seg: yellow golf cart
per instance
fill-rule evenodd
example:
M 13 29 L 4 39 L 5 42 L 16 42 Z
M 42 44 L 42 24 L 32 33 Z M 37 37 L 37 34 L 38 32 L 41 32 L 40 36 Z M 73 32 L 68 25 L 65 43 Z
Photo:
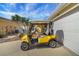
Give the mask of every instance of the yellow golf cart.
M 49 46 L 53 48 L 55 48 L 57 44 L 56 39 L 55 41 L 55 36 L 53 35 L 46 35 L 42 37 L 38 37 L 37 39 L 31 40 L 32 38 L 30 40 L 30 36 L 29 36 L 25 34 L 21 34 L 20 37 L 21 41 L 22 41 L 21 45 L 21 49 L 25 51 L 29 49 L 30 47 L 36 43 L 39 44 L 48 43 Z
M 44 33 L 40 34 L 39 33 L 41 32 L 41 28 L 40 30 L 39 26 L 36 26 L 33 28 L 38 29 L 33 32 L 29 34 L 25 34 L 25 33 L 20 34 L 20 36 L 19 36 L 22 43 L 21 44 L 21 49 L 24 51 L 28 50 L 28 48 L 29 50 L 31 46 L 42 44 L 46 44 L 50 47 L 55 48 L 57 46 L 56 37 L 56 36 L 52 34 L 48 34 L 48 35 Z

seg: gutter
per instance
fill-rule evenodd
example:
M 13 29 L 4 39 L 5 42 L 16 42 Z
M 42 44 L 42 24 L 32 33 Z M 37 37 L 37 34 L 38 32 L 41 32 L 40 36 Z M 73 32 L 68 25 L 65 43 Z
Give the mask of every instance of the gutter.
M 56 17 L 56 16 L 59 12 L 60 11 L 62 10 L 70 4 L 68 3 L 69 4 L 65 3 L 62 3 L 58 5 L 51 15 L 51 16 L 48 17 L 48 20 L 52 20 L 52 18 Z
M 56 17 L 52 20 L 50 21 L 54 21 L 53 22 L 57 20 L 55 19 L 57 19 L 65 14 L 78 7 L 79 5 L 79 4 L 76 4 L 76 5 L 64 12 L 58 16 Z

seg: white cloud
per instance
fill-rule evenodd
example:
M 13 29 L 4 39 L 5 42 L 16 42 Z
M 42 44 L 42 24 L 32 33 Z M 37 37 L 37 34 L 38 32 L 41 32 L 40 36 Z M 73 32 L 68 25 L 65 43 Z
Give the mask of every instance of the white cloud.
M 12 10 L 11 9 L 16 7 L 16 4 L 14 3 L 8 3 L 4 5 L 0 5 L 4 10 L 8 12 Z
M 5 7 L 7 6 L 4 5 L 0 5 L 5 11 L 9 11 L 9 9 Z
M 11 16 L 16 14 L 12 12 L 3 11 L 0 11 L 1 14 L 7 15 Z
M 11 19 L 11 16 L 15 15 L 15 13 L 3 11 L 0 11 L 0 14 L 2 14 L 2 17 L 6 18 Z
M 41 19 L 49 16 L 50 14 L 47 9 L 48 8 L 48 4 L 46 5 L 41 7 L 36 9 L 37 10 L 31 11 L 25 15 L 32 18 Z
M 20 6 L 21 11 L 24 11 L 24 7 L 22 6 Z
M 6 6 L 2 5 L 2 7 L 6 10 L 4 11 L 0 11 L 0 13 L 5 15 L 5 16 L 9 17 L 13 15 L 17 14 L 24 17 L 29 17 L 30 19 L 30 17 L 34 19 L 44 19 L 45 18 L 46 19 L 50 14 L 48 10 L 49 6 L 49 4 L 47 4 L 36 9 L 34 9 L 36 6 L 36 4 L 26 4 L 25 7 L 22 5 L 20 7 L 21 10 L 17 12 L 11 12 L 11 11 L 13 7 L 16 8 L 16 4 L 14 3 L 9 3 L 11 4 L 6 4 Z
M 20 15 L 20 16 L 24 17 L 24 15 L 21 11 L 20 13 L 12 12 L 5 10 L 7 11 L 0 11 L 0 14 L 5 16 L 1 16 L 9 19 L 12 18 L 10 17 L 16 14 Z
M 32 10 L 37 4 L 35 3 L 36 4 L 32 3 L 27 4 L 25 6 L 25 10 L 28 11 Z
M 8 7 L 12 8 L 10 7 L 16 7 L 16 4 L 14 3 L 7 3 L 6 5 L 7 9 Z
M 14 3 L 9 3 L 8 5 L 14 6 L 15 8 L 16 4 Z
M 25 14 L 26 14 L 26 16 L 30 16 L 30 17 L 32 16 L 32 17 L 34 17 L 39 15 L 39 13 L 41 13 L 40 10 L 42 10 L 44 7 L 37 8 L 36 10 L 27 11 L 28 9 L 27 9 Z M 27 5 L 28 8 L 31 9 L 31 7 L 34 8 L 34 4 L 33 5 L 32 4 L 30 5 L 30 4 Z M 29 6 L 31 6 L 30 8 Z M 33 6 L 33 7 L 32 6 Z

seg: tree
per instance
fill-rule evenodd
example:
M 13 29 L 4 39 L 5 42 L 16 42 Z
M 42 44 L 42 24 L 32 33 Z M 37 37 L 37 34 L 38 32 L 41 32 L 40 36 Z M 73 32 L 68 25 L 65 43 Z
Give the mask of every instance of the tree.
M 24 24 L 28 24 L 28 23 L 30 19 L 28 18 L 22 17 L 16 14 L 17 15 L 12 16 L 12 20 L 14 21 L 21 22 Z
M 28 24 L 29 20 L 29 18 L 22 17 L 22 22 L 26 24 Z
M 16 14 L 17 15 L 15 15 L 17 23 L 19 21 L 21 21 L 21 16 L 20 16 Z
M 16 17 L 14 16 L 11 17 L 13 21 L 16 21 Z
M 21 16 L 20 16 L 16 14 L 17 15 L 12 16 L 12 20 L 14 21 L 18 21 L 16 22 L 21 21 Z

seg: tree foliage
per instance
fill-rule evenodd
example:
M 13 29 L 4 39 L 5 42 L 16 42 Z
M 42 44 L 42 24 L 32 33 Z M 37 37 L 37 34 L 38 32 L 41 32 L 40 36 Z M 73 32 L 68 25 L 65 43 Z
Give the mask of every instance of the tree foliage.
M 22 17 L 16 14 L 17 15 L 12 16 L 12 20 L 17 22 L 21 22 L 27 24 L 28 24 L 28 23 L 30 19 L 28 18 Z

